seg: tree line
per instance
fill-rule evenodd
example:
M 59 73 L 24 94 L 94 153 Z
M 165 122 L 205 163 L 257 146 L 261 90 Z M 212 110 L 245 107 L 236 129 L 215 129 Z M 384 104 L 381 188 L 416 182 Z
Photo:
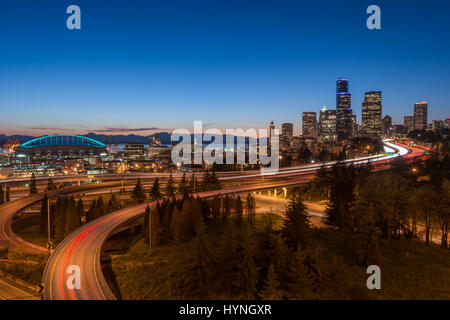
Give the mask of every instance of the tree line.
M 139 203 L 144 203 L 147 199 L 147 195 L 152 201 L 161 200 L 164 196 L 170 198 L 176 195 L 181 195 L 185 197 L 191 194 L 204 191 L 216 190 L 221 188 L 220 182 L 214 170 L 212 172 L 206 171 L 199 182 L 193 173 L 190 179 L 187 179 L 185 172 L 177 185 L 176 185 L 171 173 L 164 189 L 161 187 L 158 178 L 155 179 L 151 188 L 147 194 L 139 178 L 132 192 L 132 198 Z
M 90 206 L 87 211 L 81 196 L 77 201 L 74 196 L 59 196 L 56 201 L 50 204 L 50 208 L 48 207 L 49 203 L 47 195 L 45 194 L 41 204 L 40 221 L 40 234 L 47 234 L 48 230 L 48 213 L 50 216 L 50 231 L 52 238 L 59 242 L 84 223 L 92 221 L 108 213 L 121 209 L 121 206 L 115 194 L 111 194 L 111 197 L 107 204 L 104 201 L 102 196 L 100 196 L 90 204 Z

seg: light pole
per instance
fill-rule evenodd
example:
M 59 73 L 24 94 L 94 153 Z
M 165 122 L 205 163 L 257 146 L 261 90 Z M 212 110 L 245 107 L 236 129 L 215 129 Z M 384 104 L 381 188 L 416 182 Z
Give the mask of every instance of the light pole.
M 49 198 L 47 198 L 47 213 L 48 219 L 47 219 L 48 237 L 48 241 L 47 245 L 48 249 L 48 254 L 50 257 L 51 253 L 51 246 L 50 223 L 50 205 Z

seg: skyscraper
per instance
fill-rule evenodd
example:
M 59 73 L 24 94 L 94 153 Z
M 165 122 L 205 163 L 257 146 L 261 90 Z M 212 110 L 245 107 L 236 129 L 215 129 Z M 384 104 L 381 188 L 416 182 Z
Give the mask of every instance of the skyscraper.
M 317 121 L 316 112 L 303 112 L 302 115 L 302 136 L 305 138 L 317 138 Z
M 351 94 L 348 90 L 348 80 L 344 79 L 338 79 L 336 85 L 336 99 L 337 121 L 337 134 L 339 140 L 345 139 L 351 137 L 352 133 L 352 119 L 351 98 Z
M 426 101 L 422 101 L 415 104 L 414 109 L 414 129 L 417 130 L 423 130 L 427 129 L 427 103 Z
M 413 130 L 414 130 L 414 116 L 404 116 L 404 125 L 406 133 L 408 133 Z
M 275 127 L 274 123 L 272 120 L 269 126 L 268 139 L 269 139 L 268 142 L 268 146 L 272 145 L 271 144 L 271 141 L 272 133 L 274 133 Z
M 291 123 L 283 123 L 282 126 L 282 132 L 280 138 L 280 150 L 285 151 L 289 151 L 290 149 L 291 142 L 293 137 L 293 124 Z
M 386 137 L 390 137 L 391 136 L 392 124 L 392 118 L 388 115 L 387 115 L 383 118 L 382 123 L 382 135 Z
M 321 140 L 326 141 L 332 141 L 337 139 L 336 130 L 336 110 L 328 110 L 325 106 L 321 109 L 319 117 L 319 136 Z
M 362 132 L 366 135 L 372 137 L 380 137 L 382 129 L 382 112 L 381 95 L 381 91 L 371 91 L 365 93 L 365 98 L 362 104 Z

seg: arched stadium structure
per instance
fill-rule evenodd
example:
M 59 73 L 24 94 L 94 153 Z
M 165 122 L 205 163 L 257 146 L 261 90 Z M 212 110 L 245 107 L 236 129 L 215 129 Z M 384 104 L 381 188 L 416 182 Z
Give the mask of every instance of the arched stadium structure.
M 47 136 L 44 136 L 30 140 L 20 145 L 17 152 L 23 154 L 37 160 L 39 159 L 60 158 L 75 158 L 96 157 L 106 155 L 107 151 L 107 146 L 104 144 L 98 141 L 88 137 L 76 135 L 51 135 Z

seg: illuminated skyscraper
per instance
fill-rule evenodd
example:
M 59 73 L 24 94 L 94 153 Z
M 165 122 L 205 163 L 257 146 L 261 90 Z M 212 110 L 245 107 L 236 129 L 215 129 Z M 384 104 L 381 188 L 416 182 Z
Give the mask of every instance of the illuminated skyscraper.
M 316 112 L 303 112 L 302 115 L 302 136 L 305 138 L 317 138 L 317 119 Z
M 421 101 L 423 102 L 416 103 L 414 107 L 414 129 L 417 130 L 423 130 L 427 129 L 427 102 L 425 101 Z
M 328 110 L 325 106 L 321 109 L 319 117 L 319 138 L 324 141 L 332 141 L 337 139 L 336 130 L 336 110 Z
M 382 112 L 381 95 L 381 91 L 372 91 L 365 93 L 365 99 L 362 104 L 362 130 L 363 134 L 373 137 L 380 137 L 382 129 Z
M 291 143 L 293 136 L 293 124 L 291 123 L 283 123 L 282 126 L 282 132 L 280 136 L 280 150 L 285 151 L 289 151 Z
M 382 135 L 386 137 L 390 137 L 391 136 L 392 126 L 392 118 L 388 115 L 387 115 L 383 118 L 382 123 Z
M 337 135 L 339 140 L 345 139 L 351 137 L 352 133 L 352 119 L 351 98 L 351 94 L 348 90 L 348 80 L 344 79 L 338 79 L 336 85 L 336 100 L 337 122 Z
M 406 133 L 408 133 L 413 130 L 414 130 L 414 117 L 412 116 L 404 116 L 404 125 Z

